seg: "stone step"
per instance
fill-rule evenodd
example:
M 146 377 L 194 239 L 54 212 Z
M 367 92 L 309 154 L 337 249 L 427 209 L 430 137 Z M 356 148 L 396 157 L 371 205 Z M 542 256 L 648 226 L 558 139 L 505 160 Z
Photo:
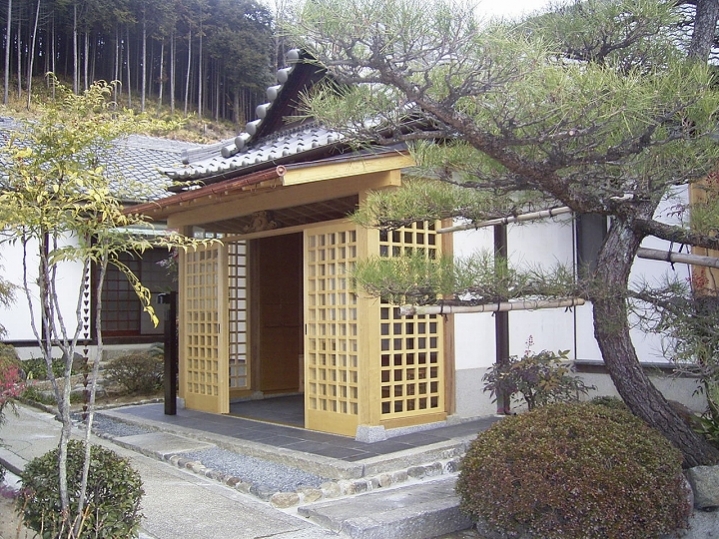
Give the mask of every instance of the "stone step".
M 298 507 L 298 513 L 319 525 L 334 531 L 345 534 L 353 539 L 427 539 L 472 527 L 472 521 L 459 510 L 459 500 L 454 491 L 457 476 L 444 476 L 438 479 L 391 489 L 383 489 L 351 497 L 308 505 Z

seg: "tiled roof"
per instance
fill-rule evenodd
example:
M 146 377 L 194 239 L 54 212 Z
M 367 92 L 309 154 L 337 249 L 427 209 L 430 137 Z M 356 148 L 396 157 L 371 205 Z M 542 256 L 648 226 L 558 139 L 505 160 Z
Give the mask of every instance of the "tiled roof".
M 180 164 L 184 150 L 198 145 L 184 142 L 136 135 L 132 135 L 124 139 L 116 141 L 113 151 L 109 155 L 106 161 L 106 168 L 114 195 L 126 202 L 140 202 L 156 200 L 169 195 L 168 188 L 172 184 L 172 180 L 162 173 L 161 168 Z
M 257 119 L 247 123 L 243 132 L 234 138 L 201 148 L 190 149 L 184 155 L 183 166 L 165 168 L 161 169 L 169 177 L 177 181 L 208 179 L 217 176 L 221 177 L 228 173 L 253 171 L 298 160 L 298 156 L 305 156 L 310 152 L 332 146 L 343 141 L 342 135 L 312 122 L 305 123 L 299 126 L 282 129 L 265 137 L 257 138 L 275 103 L 281 96 L 286 84 L 302 59 L 302 53 L 298 50 L 291 50 L 286 55 L 289 66 L 278 71 L 276 76 L 278 84 L 268 87 L 266 94 L 269 102 L 259 105 L 256 109 Z
M 112 148 L 99 157 L 99 161 L 105 168 L 113 195 L 127 203 L 133 203 L 157 200 L 170 194 L 167 190 L 173 181 L 160 171 L 160 167 L 168 167 L 181 164 L 183 152 L 189 148 L 196 148 L 197 144 L 137 135 L 132 135 L 115 142 Z M 11 118 L 4 117 L 0 119 L 0 145 L 7 145 L 12 133 L 22 129 L 24 125 Z
M 342 137 L 337 133 L 320 126 L 312 124 L 280 132 L 276 136 L 263 139 L 250 146 L 245 146 L 242 151 L 233 151 L 236 147 L 235 139 L 242 138 L 245 133 L 232 140 L 213 146 L 214 154 L 179 168 L 166 168 L 161 170 L 175 181 L 198 179 L 244 169 L 254 166 L 266 164 L 279 164 L 283 159 L 299 155 L 309 151 L 329 146 L 340 141 Z M 230 147 L 234 149 L 228 151 Z

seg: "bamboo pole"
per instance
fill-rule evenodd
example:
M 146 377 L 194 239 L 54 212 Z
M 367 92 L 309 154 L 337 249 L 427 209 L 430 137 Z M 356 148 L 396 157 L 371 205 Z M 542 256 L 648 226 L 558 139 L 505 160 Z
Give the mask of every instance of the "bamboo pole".
M 684 263 L 692 265 L 708 267 L 719 268 L 719 258 L 715 257 L 700 255 L 695 255 L 688 253 L 681 253 L 645 248 L 640 248 L 636 254 L 639 258 L 663 261 L 674 263 Z
M 520 215 L 493 219 L 481 222 L 438 229 L 436 233 L 441 234 L 459 231 L 483 228 L 490 226 L 503 225 L 513 223 L 552 217 L 573 212 L 569 207 L 564 206 Z
M 585 300 L 581 298 L 565 298 L 554 300 L 523 300 L 511 302 L 503 302 L 479 305 L 429 305 L 423 306 L 405 305 L 400 307 L 400 314 L 404 316 L 446 314 L 478 313 L 516 311 L 544 309 L 551 308 L 565 308 L 577 306 L 585 304 Z

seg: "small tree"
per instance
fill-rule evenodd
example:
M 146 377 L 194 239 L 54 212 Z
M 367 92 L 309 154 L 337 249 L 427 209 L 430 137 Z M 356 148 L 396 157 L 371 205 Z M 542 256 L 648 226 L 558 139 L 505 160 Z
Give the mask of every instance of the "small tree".
M 80 95 L 75 95 L 67 88 L 57 85 L 57 102 L 38 106 L 38 118 L 24 123 L 4 150 L 3 178 L 0 182 L 0 225 L 11 242 L 18 242 L 22 247 L 23 286 L 31 316 L 31 325 L 46 364 L 48 378 L 52 384 L 62 425 L 58 454 L 59 493 L 63 517 L 69 537 L 77 537 L 80 532 L 90 460 L 89 436 L 92 423 L 97 375 L 103 346 L 101 293 L 108 264 L 116 265 L 127 277 L 153 322 L 157 323 L 149 291 L 120 259 L 120 253 L 131 253 L 138 256 L 153 246 L 188 246 L 192 241 L 175 234 L 149 238 L 119 232 L 140 223 L 140 217 L 126 214 L 117 193 L 120 186 L 111 187 L 111 174 L 103 166 L 103 160 L 113 148 L 113 141 L 132 132 L 156 126 L 147 117 L 134 115 L 131 111 L 119 111 L 109 100 L 114 85 L 98 81 Z M 70 405 L 71 375 L 78 344 L 86 328 L 83 310 L 88 308 L 90 292 L 95 295 L 94 324 L 97 340 L 90 376 L 89 411 L 85 426 L 85 457 L 76 514 L 70 514 L 67 468 L 67 447 L 71 431 Z M 59 286 L 68 287 L 62 277 L 74 270 L 81 273 L 75 307 L 71 313 L 64 310 L 58 299 Z M 60 349 L 64 363 L 63 377 L 59 380 L 52 370 L 53 349 Z M 90 290 L 90 272 L 94 266 L 97 276 L 94 290 Z M 35 319 L 34 308 L 36 300 L 39 308 L 39 319 Z M 30 268 L 37 263 L 37 277 Z

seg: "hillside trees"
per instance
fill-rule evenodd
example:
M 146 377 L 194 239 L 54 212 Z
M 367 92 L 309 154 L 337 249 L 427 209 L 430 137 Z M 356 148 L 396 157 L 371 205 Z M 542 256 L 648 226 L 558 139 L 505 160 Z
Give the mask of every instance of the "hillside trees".
M 31 89 L 29 75 L 41 76 L 50 71 L 70 83 L 76 93 L 88 89 L 93 80 L 121 81 L 117 97 L 144 110 L 147 99 L 154 96 L 173 105 L 175 99 L 188 100 L 187 113 L 211 110 L 216 118 L 233 118 L 240 124 L 254 115 L 254 109 L 264 98 L 262 91 L 271 77 L 273 48 L 272 19 L 268 9 L 255 0 L 41 0 L 29 2 L 5 0 L 0 7 L 0 22 L 5 32 L 0 48 L 4 56 L 5 92 L 14 84 L 20 97 Z M 175 86 L 175 73 L 183 80 Z
M 301 24 L 296 27 L 297 38 L 342 86 L 317 91 L 308 102 L 308 114 L 358 140 L 382 144 L 409 143 L 428 177 L 445 181 L 424 183 L 418 190 L 401 190 L 375 199 L 364 221 L 391 229 L 416 220 L 458 217 L 474 222 L 557 206 L 568 206 L 574 213 L 604 215 L 611 223 L 598 255 L 595 271 L 568 283 L 546 274 L 529 288 L 535 297 L 580 296 L 592 302 L 595 335 L 607 369 L 620 395 L 634 413 L 662 432 L 684 455 L 686 466 L 718 462 L 719 452 L 685 424 L 644 373 L 630 336 L 629 275 L 642 240 L 649 236 L 688 245 L 717 249 L 716 220 L 687 227 L 655 220 L 655 211 L 674 191 L 699 181 L 717 165 L 719 150 L 714 138 L 719 100 L 706 60 L 688 56 L 692 36 L 679 31 L 683 17 L 673 2 L 624 0 L 571 2 L 517 22 L 480 23 L 474 10 L 461 2 L 439 0 L 430 4 L 408 0 L 314 0 L 305 4 Z M 484 272 L 490 279 L 450 290 L 426 287 L 415 292 L 426 301 L 436 301 L 440 294 L 454 302 L 507 301 L 524 292 L 497 281 L 492 271 Z M 382 119 L 384 129 L 376 130 L 376 118 Z

